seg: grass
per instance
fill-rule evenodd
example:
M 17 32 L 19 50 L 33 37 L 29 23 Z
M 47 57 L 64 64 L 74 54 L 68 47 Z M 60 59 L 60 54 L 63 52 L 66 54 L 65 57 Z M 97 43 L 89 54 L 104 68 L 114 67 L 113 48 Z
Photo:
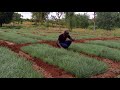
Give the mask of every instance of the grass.
M 29 62 L 23 58 L 18 56 L 18 55 L 14 53 L 8 49 L 3 47 L 0 47 L 0 78 L 43 78 L 42 72 L 41 74 L 37 72 L 33 69 L 32 64 L 33 63 Z
M 82 35 L 86 35 L 86 34 L 90 35 L 94 35 L 98 37 L 109 37 L 120 36 L 120 28 L 116 28 L 115 30 L 111 30 L 111 31 L 101 29 L 97 29 L 94 31 L 95 30 L 86 29 L 76 28 L 78 29 L 73 29 L 73 32 L 79 33 L 80 37 Z
M 49 34 L 51 35 L 43 36 L 42 35 L 42 40 L 48 40 L 53 41 L 57 41 L 58 37 L 60 34 Z
M 19 44 L 24 43 L 33 43 L 37 42 L 37 40 L 30 38 L 24 37 L 20 35 L 16 34 L 13 32 L 1 32 L 0 34 L 0 38 L 1 40 L 5 40 L 17 43 Z
M 26 35 L 21 37 L 23 37 L 39 40 L 50 40 L 54 41 L 57 40 L 58 36 L 62 33 L 56 33 L 58 32 L 62 32 L 67 29 L 58 30 L 58 28 L 51 28 L 44 30 L 43 30 L 39 27 L 23 27 L 19 29 L 0 29 L 0 31 L 4 31 L 6 30 L 12 33 L 19 33 L 24 34 Z M 104 37 L 102 36 L 106 37 L 105 36 L 107 37 L 114 36 L 115 33 L 119 31 L 118 30 L 112 34 L 113 31 L 98 30 L 95 31 L 91 30 L 86 30 L 82 29 L 78 28 L 80 29 L 73 29 L 72 33 L 71 31 L 70 34 L 71 36 L 76 39 L 84 39 L 91 38 Z M 47 36 L 42 36 L 42 34 L 44 34 Z M 33 34 L 34 31 L 36 34 Z M 51 32 L 52 33 L 47 33 L 47 32 Z M 76 34 L 78 35 L 73 35 Z
M 19 29 L 23 27 L 21 26 L 4 26 L 0 27 L 0 29 Z
M 90 41 L 86 43 L 99 45 L 107 46 L 112 48 L 116 48 L 120 49 L 120 43 L 116 41 L 117 42 L 111 41 L 105 41 L 98 40 L 94 41 Z
M 106 58 L 111 59 L 114 61 L 120 61 L 120 50 L 114 49 L 104 46 L 97 45 L 91 44 L 73 44 L 70 46 L 70 50 L 73 50 L 79 52 L 84 52 L 90 54 L 94 54 L 94 55 Z
M 97 38 L 97 36 L 93 35 L 81 35 L 81 36 L 73 36 L 73 39 L 75 37 L 76 41 L 78 39 L 84 39 L 93 38 Z
M 77 77 L 84 78 L 89 77 L 93 75 L 99 74 L 105 72 L 107 70 L 108 66 L 104 63 L 95 59 L 86 57 L 77 53 L 70 51 L 69 51 L 62 49 L 54 48 L 51 46 L 44 44 L 35 44 L 33 45 L 22 47 L 22 50 L 28 53 L 34 57 L 40 58 L 41 59 L 45 62 L 48 62 L 50 64 L 56 65 L 68 72 L 72 73 L 73 74 Z
M 20 35 L 22 35 L 24 34 L 24 37 L 29 38 L 40 40 L 41 40 L 41 36 L 36 35 L 29 33 L 24 33 Z
M 49 40 L 53 41 L 57 40 L 57 39 L 59 35 L 57 34 L 49 34 L 44 36 L 42 35 L 37 35 L 29 33 L 24 33 L 25 36 L 24 37 L 30 38 L 38 40 Z
M 120 43 L 120 40 L 112 40 L 110 41 Z

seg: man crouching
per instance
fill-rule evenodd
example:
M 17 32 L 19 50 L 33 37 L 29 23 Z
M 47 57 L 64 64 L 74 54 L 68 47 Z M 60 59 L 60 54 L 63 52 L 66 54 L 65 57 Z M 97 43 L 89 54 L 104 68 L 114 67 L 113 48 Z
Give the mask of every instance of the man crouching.
M 64 32 L 64 33 L 60 35 L 59 36 L 59 37 L 57 41 L 57 45 L 61 48 L 65 48 L 66 49 L 71 45 L 72 41 L 74 41 L 74 39 L 72 39 L 70 35 L 69 36 L 69 31 L 67 30 L 65 31 Z M 71 40 L 66 40 L 68 38 Z

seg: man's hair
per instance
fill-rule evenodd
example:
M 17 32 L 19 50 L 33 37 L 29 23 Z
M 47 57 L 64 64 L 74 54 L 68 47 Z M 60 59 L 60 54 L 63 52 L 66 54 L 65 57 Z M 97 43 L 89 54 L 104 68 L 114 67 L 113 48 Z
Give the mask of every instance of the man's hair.
M 70 31 L 66 30 L 65 29 L 64 34 L 69 34 L 69 32 Z

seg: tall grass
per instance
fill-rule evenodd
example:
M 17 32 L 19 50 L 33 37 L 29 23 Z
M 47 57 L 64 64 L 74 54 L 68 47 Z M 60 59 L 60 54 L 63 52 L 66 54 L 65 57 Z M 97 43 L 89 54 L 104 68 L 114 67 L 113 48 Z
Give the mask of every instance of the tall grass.
M 8 33 L 10 32 L 1 32 L 0 35 L 0 39 L 2 40 L 6 40 L 20 44 L 18 43 L 33 43 L 37 42 L 37 40 L 30 38 L 24 37 L 20 35 L 16 34 L 12 32 Z
M 23 58 L 19 57 L 19 56 L 8 49 L 3 47 L 0 47 L 0 78 L 43 78 L 42 72 L 41 74 L 37 72 L 34 70 L 33 71 L 32 63 Z
M 70 49 L 78 52 L 84 52 L 89 54 L 93 54 L 98 56 L 106 58 L 111 59 L 114 61 L 120 61 L 120 50 L 113 49 L 105 46 L 96 45 L 92 44 L 72 44 L 70 47 Z
M 111 47 L 113 48 L 117 48 L 120 49 L 120 43 L 116 41 L 117 42 L 113 41 L 102 41 L 98 40 L 94 41 L 90 41 L 86 43 L 99 45 Z
M 108 68 L 106 64 L 102 62 L 95 59 L 86 57 L 82 55 L 79 55 L 79 53 L 74 53 L 76 52 L 69 51 L 62 49 L 54 48 L 51 46 L 43 44 L 37 44 L 33 45 L 22 47 L 22 50 L 28 53 L 34 57 L 40 58 L 43 59 L 44 62 L 48 62 L 50 64 L 56 65 L 65 70 L 66 71 L 67 71 L 73 74 L 78 77 L 82 78 L 87 77 L 105 72 L 107 69 Z
M 57 39 L 59 35 L 57 34 L 48 34 L 44 36 L 42 35 L 37 35 L 29 33 L 24 33 L 25 36 L 23 37 L 30 38 L 38 40 L 53 40 L 51 41 L 57 40 Z

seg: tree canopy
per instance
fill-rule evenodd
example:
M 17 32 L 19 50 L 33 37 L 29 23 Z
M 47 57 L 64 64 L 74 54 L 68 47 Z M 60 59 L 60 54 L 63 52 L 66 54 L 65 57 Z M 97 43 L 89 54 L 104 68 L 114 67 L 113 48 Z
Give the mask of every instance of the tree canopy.
M 0 12 L 0 27 L 2 27 L 2 24 L 7 23 L 9 23 L 12 19 L 14 12 Z

